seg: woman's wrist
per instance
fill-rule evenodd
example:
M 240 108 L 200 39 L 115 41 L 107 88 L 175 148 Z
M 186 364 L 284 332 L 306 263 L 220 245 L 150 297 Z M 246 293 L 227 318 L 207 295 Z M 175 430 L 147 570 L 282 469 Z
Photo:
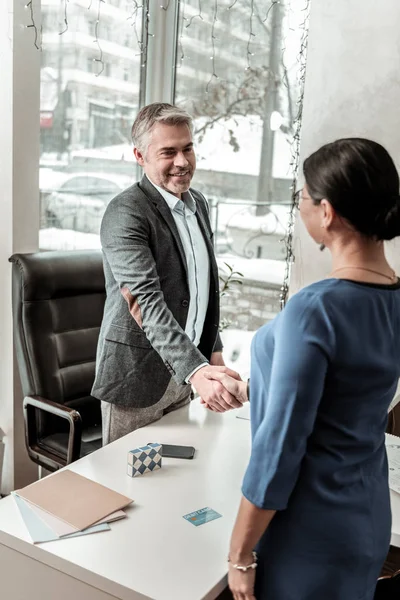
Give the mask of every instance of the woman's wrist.
M 254 552 L 248 550 L 244 551 L 243 549 L 242 551 L 236 550 L 238 551 L 230 550 L 228 557 L 228 562 L 235 564 L 247 565 L 253 562 L 254 558 Z
M 257 568 L 257 555 L 254 551 L 249 554 L 245 555 L 237 555 L 237 561 L 234 556 L 230 554 L 228 557 L 228 561 L 233 569 L 241 571 L 244 573 L 253 570 Z

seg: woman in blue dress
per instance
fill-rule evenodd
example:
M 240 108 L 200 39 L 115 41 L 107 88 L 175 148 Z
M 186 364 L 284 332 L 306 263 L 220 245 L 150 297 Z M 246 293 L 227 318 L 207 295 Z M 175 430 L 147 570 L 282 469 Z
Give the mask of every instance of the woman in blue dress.
M 394 396 L 400 373 L 400 282 L 385 258 L 383 242 L 400 235 L 399 177 L 392 160 L 383 146 L 365 139 L 354 138 L 338 140 L 321 148 L 303 163 L 305 182 L 300 201 L 300 214 L 309 234 L 318 243 L 329 249 L 332 255 L 332 269 L 327 278 L 304 288 L 292 297 L 276 319 L 259 330 L 252 343 L 250 388 L 252 450 L 242 489 L 243 496 L 232 536 L 229 555 L 229 584 L 235 600 L 373 600 L 377 579 L 389 548 L 391 527 L 385 436 L 388 408 Z M 237 381 L 224 374 L 209 374 L 210 378 L 216 379 L 243 401 L 247 399 L 246 383 Z

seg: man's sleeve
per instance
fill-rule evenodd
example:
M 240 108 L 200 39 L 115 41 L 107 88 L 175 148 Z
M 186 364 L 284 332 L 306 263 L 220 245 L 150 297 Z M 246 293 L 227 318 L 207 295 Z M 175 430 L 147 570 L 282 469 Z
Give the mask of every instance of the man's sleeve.
M 208 361 L 191 341 L 172 314 L 166 303 L 162 292 L 154 258 L 149 243 L 149 225 L 145 216 L 140 214 L 131 198 L 122 200 L 117 204 L 113 202 L 108 207 L 103 218 L 101 229 L 101 239 L 102 249 L 112 271 L 113 275 L 130 307 L 132 316 L 143 330 L 154 349 L 160 356 L 176 382 L 183 385 L 187 376 L 201 364 Z

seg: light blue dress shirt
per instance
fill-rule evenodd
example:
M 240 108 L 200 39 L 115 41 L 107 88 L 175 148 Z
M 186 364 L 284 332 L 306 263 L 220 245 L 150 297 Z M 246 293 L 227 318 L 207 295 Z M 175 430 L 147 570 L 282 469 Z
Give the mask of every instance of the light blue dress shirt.
M 210 272 L 210 263 L 207 249 L 196 215 L 196 203 L 189 191 L 182 194 L 182 200 L 151 182 L 168 204 L 177 227 L 186 258 L 190 299 L 187 319 L 185 328 L 185 332 L 193 343 L 198 346 L 202 333 L 209 300 Z

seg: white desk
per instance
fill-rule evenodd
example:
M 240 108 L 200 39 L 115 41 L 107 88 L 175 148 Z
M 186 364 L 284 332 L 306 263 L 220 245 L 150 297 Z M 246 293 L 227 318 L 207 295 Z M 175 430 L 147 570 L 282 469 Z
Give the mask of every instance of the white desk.
M 392 528 L 391 545 L 395 546 L 400 548 L 400 494 L 391 491 L 391 497 L 392 519 Z
M 9 600 L 146 600 L 214 600 L 226 586 L 227 556 L 229 541 L 240 498 L 240 489 L 250 450 L 250 421 L 236 418 L 238 411 L 220 415 L 211 413 L 194 401 L 190 406 L 170 414 L 160 421 L 126 436 L 69 466 L 73 470 L 134 499 L 134 504 L 127 509 L 128 517 L 111 525 L 111 531 L 33 546 L 30 542 L 13 499 L 8 497 L 0 501 L 0 597 Z M 127 452 L 131 449 L 153 441 L 195 446 L 196 454 L 193 460 L 163 459 L 163 469 L 133 479 L 126 475 Z M 224 517 L 197 527 L 183 519 L 183 515 L 206 506 L 214 509 Z
M 238 411 L 220 415 L 207 412 L 196 401 L 188 407 L 164 417 L 161 421 L 133 433 L 73 464 L 69 468 L 135 499 L 134 505 L 128 509 L 128 518 L 111 525 L 111 531 L 34 546 L 30 543 L 13 499 L 8 497 L 0 501 L 0 597 L 9 600 L 214 600 L 226 585 L 227 549 L 240 497 L 240 486 L 249 455 L 250 437 L 250 421 L 236 418 Z M 131 480 L 125 473 L 128 450 L 152 441 L 196 446 L 196 455 L 193 461 L 163 459 L 163 469 Z M 183 519 L 183 515 L 209 505 L 224 516 L 200 527 L 195 527 Z M 400 495 L 391 493 L 393 515 L 392 544 L 400 547 Z
M 390 491 L 391 498 L 392 520 L 392 530 L 391 543 L 393 546 L 400 547 L 400 494 Z M 400 439 L 399 437 L 387 434 L 386 439 L 387 442 L 395 442 L 400 443 Z

